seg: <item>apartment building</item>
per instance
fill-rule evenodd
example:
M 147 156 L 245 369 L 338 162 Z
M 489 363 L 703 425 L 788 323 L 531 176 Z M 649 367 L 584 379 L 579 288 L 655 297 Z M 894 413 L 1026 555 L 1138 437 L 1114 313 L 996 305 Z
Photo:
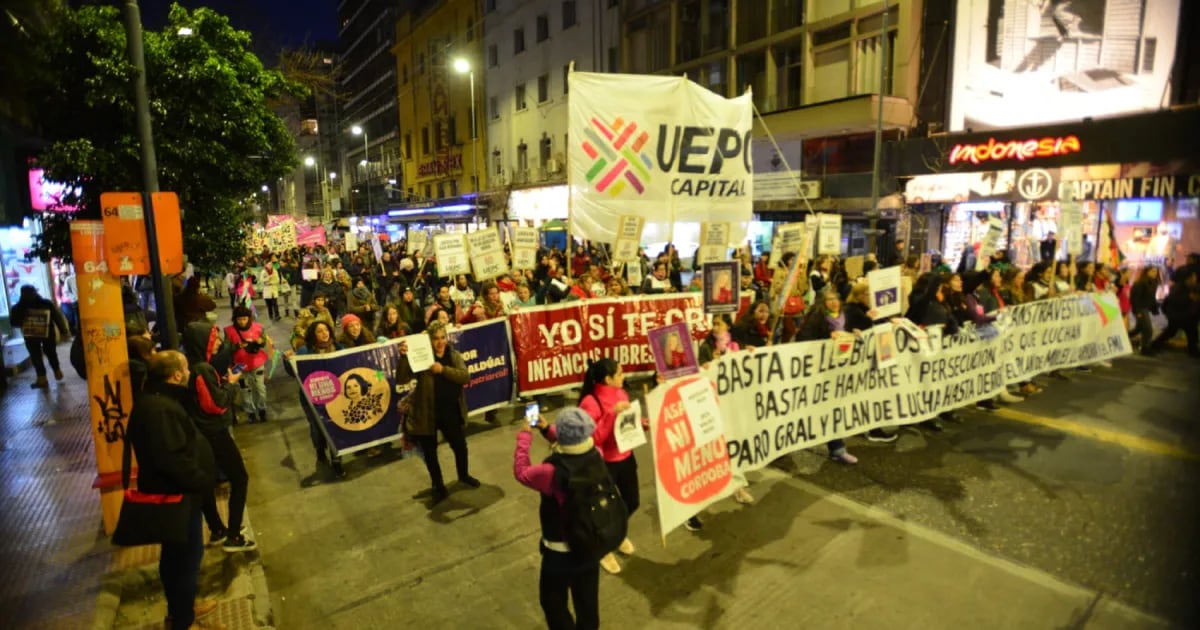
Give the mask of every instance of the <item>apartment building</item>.
M 339 23 L 338 48 L 338 75 L 341 98 L 338 135 L 340 169 L 329 169 L 338 172 L 343 195 L 348 199 L 346 211 L 359 215 L 380 211 L 386 205 L 392 181 L 402 178 L 400 166 L 400 134 L 396 103 L 397 85 L 396 66 L 390 52 L 395 43 L 395 24 L 400 13 L 429 2 L 418 0 L 339 0 L 337 7 Z M 362 131 L 358 135 L 351 132 L 356 126 Z
M 444 0 L 401 13 L 394 26 L 396 43 L 392 49 L 394 69 L 398 77 L 397 99 L 403 173 L 403 202 L 389 205 L 396 216 L 414 217 L 407 213 L 422 209 L 452 208 L 466 210 L 463 216 L 474 213 L 478 193 L 486 187 L 487 171 L 483 155 L 486 142 L 483 137 L 482 111 L 481 20 L 479 3 L 472 0 Z
M 730 97 L 751 88 L 763 125 L 756 125 L 754 160 L 756 175 L 756 215 L 765 220 L 791 221 L 808 208 L 845 213 L 843 247 L 850 253 L 866 247 L 864 216 L 870 205 L 874 136 L 882 98 L 885 138 L 897 137 L 913 124 L 913 106 L 918 90 L 922 2 L 918 0 L 883 1 L 879 0 L 625 0 L 622 4 L 621 68 L 627 72 L 684 75 L 716 92 Z M 791 185 L 782 185 L 787 165 L 801 172 L 809 199 L 806 205 Z M 882 50 L 885 39 L 890 49 L 888 68 L 882 72 Z M 894 178 L 885 177 L 884 193 L 894 190 Z M 768 138 L 768 130 L 780 147 L 778 152 Z
M 487 166 L 489 181 L 509 219 L 535 222 L 567 217 L 566 165 L 569 96 L 567 79 L 572 63 L 577 71 L 612 72 L 619 70 L 620 10 L 617 0 L 484 0 L 483 64 L 486 70 Z

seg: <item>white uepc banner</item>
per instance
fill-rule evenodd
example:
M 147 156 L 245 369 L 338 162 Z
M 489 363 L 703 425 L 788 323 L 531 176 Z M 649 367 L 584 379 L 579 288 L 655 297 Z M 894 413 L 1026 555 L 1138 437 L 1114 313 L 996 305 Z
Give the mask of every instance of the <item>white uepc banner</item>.
M 620 216 L 629 215 L 645 218 L 646 229 L 665 236 L 671 234 L 675 223 L 730 222 L 729 246 L 733 248 L 745 240 L 753 201 L 750 143 L 753 111 L 750 91 L 730 100 L 682 77 L 570 72 L 568 79 L 570 93 L 569 112 L 568 182 L 571 198 L 571 235 L 596 242 L 615 243 Z

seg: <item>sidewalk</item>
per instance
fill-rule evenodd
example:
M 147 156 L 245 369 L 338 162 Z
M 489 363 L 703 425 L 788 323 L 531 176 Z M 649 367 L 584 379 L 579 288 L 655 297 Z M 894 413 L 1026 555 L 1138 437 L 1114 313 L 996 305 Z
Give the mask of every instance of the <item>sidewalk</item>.
M 0 511 L 0 617 L 5 628 L 57 629 L 62 628 L 160 628 L 167 612 L 157 574 L 158 547 L 116 548 L 110 544 L 102 529 L 98 492 L 92 488 L 95 469 L 86 383 L 78 377 L 68 363 L 69 343 L 58 347 L 65 378 L 42 391 L 28 388 L 34 376 L 31 368 L 9 379 L 9 388 L 0 396 L 0 494 L 5 509 Z M 272 619 L 259 553 L 226 554 L 217 547 L 206 552 L 201 578 L 201 597 L 219 599 L 219 607 L 213 615 L 230 629 L 269 627 Z M 219 497 L 219 508 L 223 514 L 226 508 L 224 497 Z

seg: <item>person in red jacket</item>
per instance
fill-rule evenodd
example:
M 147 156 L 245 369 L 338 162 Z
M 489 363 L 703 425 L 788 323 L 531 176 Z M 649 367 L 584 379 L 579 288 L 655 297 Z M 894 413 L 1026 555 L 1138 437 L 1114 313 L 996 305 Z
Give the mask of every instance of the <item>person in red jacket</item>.
M 592 437 L 608 468 L 610 476 L 620 492 L 631 518 L 640 503 L 636 458 L 632 451 L 619 451 L 614 430 L 618 415 L 630 407 L 628 395 L 623 388 L 624 373 L 620 365 L 611 358 L 603 358 L 597 361 L 590 361 L 583 382 L 579 407 L 594 420 L 596 428 Z M 611 553 L 601 559 L 600 564 L 609 573 L 620 573 L 621 567 L 615 556 Z M 635 549 L 631 541 L 625 539 L 617 549 L 626 556 L 634 553 Z
M 226 327 L 224 331 L 227 339 L 234 348 L 233 362 L 235 366 L 240 365 L 244 367 L 241 382 L 244 389 L 243 406 L 250 423 L 267 421 L 267 404 L 264 368 L 273 349 L 273 344 L 260 323 L 256 322 L 250 309 L 240 305 L 233 310 L 233 324 Z

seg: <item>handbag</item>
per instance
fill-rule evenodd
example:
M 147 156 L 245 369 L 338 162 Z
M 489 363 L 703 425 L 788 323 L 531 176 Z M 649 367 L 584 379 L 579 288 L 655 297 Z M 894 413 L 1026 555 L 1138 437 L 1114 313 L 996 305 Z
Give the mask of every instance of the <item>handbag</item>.
M 784 311 L 784 315 L 793 316 L 803 313 L 805 306 L 804 300 L 799 296 L 790 296 L 785 300 Z
M 135 546 L 159 544 L 186 544 L 193 510 L 193 497 L 183 494 L 158 494 L 144 493 L 130 487 L 131 443 L 126 436 L 122 459 L 122 482 L 124 497 L 116 526 L 111 539 L 115 546 Z

